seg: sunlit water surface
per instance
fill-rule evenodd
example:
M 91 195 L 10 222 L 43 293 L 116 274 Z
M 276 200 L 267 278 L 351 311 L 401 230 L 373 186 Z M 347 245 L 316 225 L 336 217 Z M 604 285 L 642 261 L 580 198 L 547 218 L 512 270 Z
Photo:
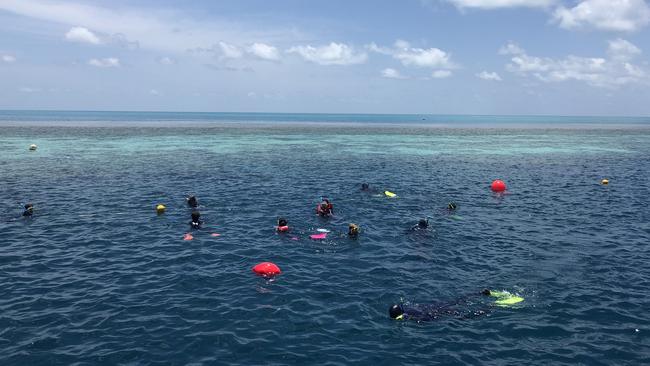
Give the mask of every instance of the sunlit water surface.
M 137 364 L 438 364 L 638 365 L 650 363 L 650 199 L 650 128 L 523 129 L 519 128 L 444 128 L 358 124 L 309 125 L 301 124 L 251 126 L 219 123 L 190 127 L 113 126 L 0 126 L 0 365 Z M 449 318 L 428 323 L 398 322 L 388 318 L 388 305 L 402 301 L 417 303 L 448 301 L 486 287 L 519 293 L 526 300 L 515 308 L 488 307 L 489 316 L 465 320 Z M 183 199 L 189 192 L 198 195 L 205 226 L 185 242 L 190 212 Z M 271 282 L 254 275 L 250 268 L 260 261 L 274 261 L 284 273 Z M 328 221 L 315 216 L 313 210 L 322 195 L 334 200 L 336 216 Z M 393 199 L 361 193 L 361 182 L 399 194 Z M 432 231 L 412 234 L 406 230 L 423 216 L 431 216 Z M 272 229 L 279 215 L 288 218 L 293 233 L 279 236 Z M 495 177 L 508 183 L 508 195 L 494 195 L 488 187 Z M 363 232 L 356 241 L 345 237 L 348 222 L 359 223 Z M 319 227 L 333 231 L 324 242 L 307 237 Z M 24 202 L 32 202 L 36 209 L 33 219 L 20 218 Z M 450 200 L 458 204 L 457 218 L 447 215 L 443 209 Z M 167 213 L 157 217 L 154 208 L 158 202 L 167 205 Z M 32 142 L 39 146 L 36 152 L 26 150 Z

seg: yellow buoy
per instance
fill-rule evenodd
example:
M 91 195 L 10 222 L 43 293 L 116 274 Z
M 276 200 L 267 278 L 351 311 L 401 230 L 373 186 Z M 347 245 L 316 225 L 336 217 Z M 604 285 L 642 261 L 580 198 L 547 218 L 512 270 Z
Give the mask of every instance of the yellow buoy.
M 607 185 L 609 184 L 609 180 L 607 179 L 602 179 L 601 182 L 602 185 Z
M 163 214 L 165 212 L 166 208 L 163 204 L 159 204 L 156 206 L 156 210 L 158 214 Z
M 31 151 L 35 151 L 37 149 L 37 145 L 36 144 L 32 144 L 29 146 L 29 150 Z
M 398 196 L 394 193 L 389 191 L 385 191 L 384 194 L 388 197 L 395 197 Z

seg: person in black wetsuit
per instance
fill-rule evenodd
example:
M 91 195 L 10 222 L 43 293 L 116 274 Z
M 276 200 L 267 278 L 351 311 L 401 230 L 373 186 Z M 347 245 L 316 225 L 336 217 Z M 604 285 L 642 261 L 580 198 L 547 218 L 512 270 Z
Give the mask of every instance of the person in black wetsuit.
M 30 203 L 24 205 L 24 211 L 22 214 L 23 217 L 32 217 L 33 213 L 33 205 Z
M 380 193 L 380 191 L 376 189 L 369 186 L 369 184 L 364 182 L 364 183 L 361 184 L 361 191 L 370 194 L 376 194 Z
M 447 303 L 413 304 L 415 305 L 397 304 L 392 305 L 389 309 L 389 317 L 396 320 L 412 320 L 420 322 L 433 321 L 443 318 L 469 319 L 489 314 L 489 310 L 484 308 L 478 308 L 470 306 L 472 299 L 482 296 L 493 296 L 490 290 L 485 289 L 480 292 L 468 295 Z
M 194 208 L 198 207 L 198 201 L 196 197 L 197 196 L 192 195 L 186 198 L 188 206 Z
M 414 231 L 427 230 L 429 226 L 429 222 L 427 218 L 423 218 L 419 220 L 417 224 L 410 228 L 412 229 L 409 230 Z
M 193 211 L 191 214 L 191 220 L 190 224 L 193 229 L 199 229 L 203 223 L 202 219 L 201 221 L 200 218 L 200 212 L 198 211 Z

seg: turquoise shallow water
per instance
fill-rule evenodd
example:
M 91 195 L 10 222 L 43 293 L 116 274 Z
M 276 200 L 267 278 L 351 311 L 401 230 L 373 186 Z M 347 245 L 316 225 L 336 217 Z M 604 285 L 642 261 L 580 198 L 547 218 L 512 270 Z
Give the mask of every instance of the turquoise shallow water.
M 610 120 L 606 129 L 586 123 L 579 128 L 495 128 L 376 125 L 370 122 L 329 124 L 324 116 L 317 124 L 264 122 L 255 125 L 206 120 L 190 127 L 180 119 L 163 126 L 145 118 L 128 127 L 128 119 L 107 118 L 88 121 L 72 116 L 20 117 L 3 114 L 0 135 L 0 349 L 0 365 L 133 364 L 438 364 L 647 364 L 650 360 L 650 321 L 647 312 L 650 301 L 650 233 L 649 184 L 650 129 L 642 125 L 620 128 Z M 421 303 L 447 301 L 485 287 L 518 293 L 526 299 L 518 308 L 498 308 L 485 303 L 490 315 L 473 319 L 444 318 L 431 323 L 396 322 L 388 318 L 387 307 L 396 302 Z M 189 241 L 183 241 L 190 215 L 183 196 L 197 193 L 206 225 Z M 284 273 L 272 282 L 252 275 L 251 266 L 266 259 L 278 264 Z M 328 221 L 316 217 L 312 210 L 322 194 L 333 199 L 337 215 Z M 360 193 L 360 182 L 398 193 L 397 200 Z M 414 235 L 406 230 L 424 215 L 431 216 L 432 230 Z M 291 235 L 277 235 L 272 228 L 278 216 L 286 216 L 294 230 Z M 361 224 L 363 234 L 355 241 L 342 235 L 349 221 Z M 506 179 L 508 195 L 494 195 L 488 185 L 494 178 Z M 21 203 L 33 202 L 37 210 L 32 220 L 20 219 Z M 321 243 L 306 238 L 319 227 L 334 231 Z M 443 209 L 450 199 L 458 203 L 460 220 L 446 215 Z M 156 216 L 153 207 L 160 201 L 168 206 L 166 215 Z M 36 152 L 26 151 L 31 142 L 40 145 Z M 601 178 L 610 178 L 610 186 L 599 185 Z M 54 118 L 59 126 L 41 126 Z

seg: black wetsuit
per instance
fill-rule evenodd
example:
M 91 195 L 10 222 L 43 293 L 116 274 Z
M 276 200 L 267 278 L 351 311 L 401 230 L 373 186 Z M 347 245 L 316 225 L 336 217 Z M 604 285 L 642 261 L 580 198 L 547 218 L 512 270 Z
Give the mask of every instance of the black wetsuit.
M 458 298 L 452 302 L 405 305 L 405 304 L 400 305 L 403 312 L 403 320 L 426 321 L 432 321 L 444 318 L 469 319 L 483 316 L 489 313 L 489 310 L 485 307 L 485 303 L 477 299 L 487 296 L 485 293 L 474 293 Z
M 441 305 L 437 304 L 417 304 L 415 305 L 401 305 L 404 312 L 403 316 L 405 320 L 426 321 L 433 321 L 442 318 L 449 318 L 468 319 L 486 315 L 489 311 L 485 309 L 461 309 L 454 306 L 458 304 L 445 304 Z
M 30 204 L 26 205 L 24 211 L 22 215 L 24 217 L 31 217 L 33 214 L 33 206 Z

